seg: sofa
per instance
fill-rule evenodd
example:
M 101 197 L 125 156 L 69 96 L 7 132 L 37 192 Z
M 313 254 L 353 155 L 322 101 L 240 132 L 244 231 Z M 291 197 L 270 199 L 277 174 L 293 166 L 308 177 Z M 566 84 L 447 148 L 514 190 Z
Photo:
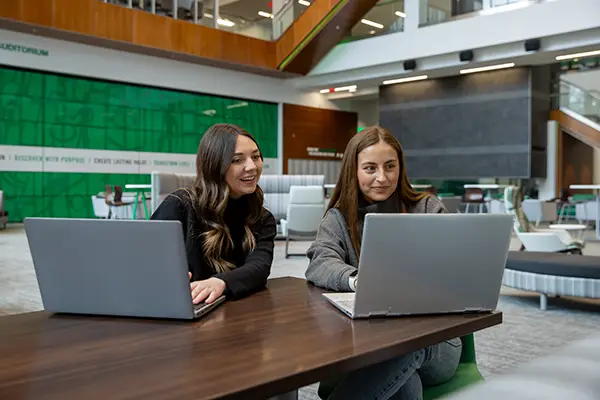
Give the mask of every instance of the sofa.
M 8 222 L 8 212 L 5 210 L 4 205 L 4 192 L 0 190 L 0 228 L 5 229 Z
M 547 307 L 547 295 L 562 296 L 569 296 L 587 298 L 600 298 L 600 257 L 594 256 L 571 255 L 562 253 L 536 252 L 509 252 L 507 258 L 503 280 L 504 285 L 513 288 L 540 293 L 540 309 L 544 311 Z
M 324 187 L 325 175 L 271 175 L 263 174 L 259 180 L 259 185 L 262 189 L 264 193 L 264 205 L 274 216 L 277 222 L 278 238 L 283 238 L 283 231 L 280 223 L 281 219 L 286 218 L 290 195 L 290 189 L 292 185 L 297 186 L 311 186 L 315 185 Z M 157 208 L 167 195 L 177 189 L 191 185 L 195 178 L 195 174 L 187 174 L 156 172 L 151 173 L 151 207 L 152 213 Z

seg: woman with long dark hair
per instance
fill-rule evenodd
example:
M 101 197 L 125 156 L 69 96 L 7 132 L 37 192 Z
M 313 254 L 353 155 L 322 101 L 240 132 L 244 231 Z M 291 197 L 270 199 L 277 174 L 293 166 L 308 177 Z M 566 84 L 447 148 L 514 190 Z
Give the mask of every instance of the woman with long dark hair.
M 193 303 L 212 302 L 224 294 L 229 298 L 238 298 L 248 295 L 265 287 L 273 259 L 274 239 L 276 235 L 276 222 L 272 214 L 263 207 L 263 193 L 258 183 L 262 170 L 263 157 L 257 143 L 251 135 L 240 127 L 229 124 L 216 124 L 209 128 L 203 136 L 198 147 L 196 162 L 197 177 L 190 187 L 179 189 L 167 196 L 150 218 L 157 220 L 178 220 L 182 223 L 188 262 Z
M 416 192 L 411 186 L 405 168 L 402 148 L 397 139 L 382 127 L 374 126 L 366 128 L 354 136 L 346 147 L 337 184 L 326 213 L 319 227 L 316 239 L 306 253 L 310 260 L 306 275 L 307 279 L 318 286 L 337 291 L 354 291 L 359 283 L 356 279 L 358 269 L 364 220 L 366 213 L 442 213 L 447 212 L 440 200 L 429 193 Z M 379 364 L 352 372 L 338 380 L 322 383 L 330 389 L 329 399 L 392 399 L 421 400 L 423 395 L 423 385 L 438 385 L 452 378 L 456 372 L 462 349 L 460 338 L 456 338 Z M 399 258 L 399 268 L 402 262 Z

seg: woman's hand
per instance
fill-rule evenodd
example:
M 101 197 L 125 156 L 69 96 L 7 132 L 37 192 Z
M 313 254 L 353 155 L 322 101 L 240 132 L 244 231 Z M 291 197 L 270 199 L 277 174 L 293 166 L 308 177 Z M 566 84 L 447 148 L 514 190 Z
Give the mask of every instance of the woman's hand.
M 208 304 L 212 303 L 222 295 L 225 290 L 226 286 L 225 282 L 222 280 L 214 277 L 206 280 L 191 282 L 190 286 L 193 304 L 198 304 L 203 301 Z M 188 273 L 190 278 L 191 280 L 191 273 Z

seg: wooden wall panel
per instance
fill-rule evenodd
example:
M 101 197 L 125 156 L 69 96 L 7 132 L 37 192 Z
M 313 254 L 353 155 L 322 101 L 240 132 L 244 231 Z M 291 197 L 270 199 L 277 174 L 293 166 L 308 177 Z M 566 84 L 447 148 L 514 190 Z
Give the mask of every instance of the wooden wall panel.
M 307 147 L 315 147 L 323 149 L 333 149 L 342 154 L 351 137 L 356 133 L 358 124 L 358 117 L 357 113 L 284 104 L 283 111 L 283 174 L 287 173 L 287 168 L 289 158 L 298 159 L 339 160 L 339 158 L 331 157 L 316 157 L 308 154 Z
M 21 0 L 0 0 L 0 18 L 6 18 L 16 20 L 22 20 L 21 5 Z
M 100 37 L 113 40 L 128 42 L 133 42 L 133 10 L 121 7 L 121 8 L 114 7 L 112 4 L 100 3 L 96 6 L 95 21 L 95 34 Z
M 162 49 L 173 49 L 172 41 L 171 22 L 174 20 L 162 16 L 144 12 L 139 12 L 135 11 L 133 14 L 133 41 L 135 44 Z
M 590 144 L 600 148 L 600 132 L 585 124 L 573 118 L 559 110 L 553 110 L 550 115 L 550 119 L 558 122 L 560 126 L 560 130 L 558 138 L 557 161 L 557 173 L 556 184 L 558 196 L 562 188 L 567 188 L 572 184 L 594 184 L 594 151 Z M 575 193 L 592 193 L 592 191 L 579 190 Z
M 173 48 L 174 51 L 191 54 L 199 54 L 201 50 L 201 42 L 202 42 L 200 33 L 193 24 L 186 23 L 185 21 L 173 20 L 171 24 L 171 32 Z
M 314 0 L 311 4 L 289 28 L 284 33 L 277 42 L 276 51 L 276 59 L 277 65 L 280 65 L 309 34 L 317 24 L 321 22 L 325 17 L 341 0 Z M 353 0 L 356 1 L 363 1 L 361 0 Z
M 584 143 L 572 136 L 568 133 L 564 131 L 560 133 L 561 137 L 559 150 L 561 163 L 558 170 L 560 178 L 558 189 L 567 188 L 573 184 L 594 184 L 594 149 L 590 146 Z M 592 193 L 592 191 L 587 190 L 577 190 L 576 193 Z
M 254 40 L 249 48 L 248 60 L 251 65 L 258 65 L 263 64 L 269 67 L 274 69 L 276 66 L 276 56 L 275 43 L 256 39 L 252 39 Z
M 113 40 L 216 60 L 221 60 L 244 65 L 275 70 L 275 43 L 226 32 L 163 16 L 153 14 L 143 11 L 105 3 L 98 0 L 0 0 L 0 18 L 7 18 L 99 38 Z
M 550 119 L 558 122 L 561 127 L 573 136 L 593 145 L 600 148 L 600 132 L 593 128 L 571 117 L 567 114 L 559 110 L 553 110 L 550 115 Z
M 58 29 L 77 32 L 83 34 L 96 36 L 95 25 L 95 19 L 96 6 L 100 3 L 99 1 L 79 0 L 53 0 L 53 26 Z
M 220 58 L 226 61 L 236 63 L 242 63 L 249 58 L 248 57 L 250 44 L 250 39 L 251 38 L 227 32 L 225 35 L 221 35 L 221 41 L 220 46 L 221 54 Z
M 53 15 L 52 10 L 53 4 L 53 0 L 20 0 L 22 13 L 22 21 L 44 26 L 52 26 L 53 22 Z
M 222 40 L 222 34 L 227 32 L 223 32 L 205 27 L 200 27 L 198 39 L 200 43 L 200 54 L 206 55 L 206 57 L 217 59 L 220 59 L 221 55 L 221 45 L 216 45 L 216 43 L 220 43 Z

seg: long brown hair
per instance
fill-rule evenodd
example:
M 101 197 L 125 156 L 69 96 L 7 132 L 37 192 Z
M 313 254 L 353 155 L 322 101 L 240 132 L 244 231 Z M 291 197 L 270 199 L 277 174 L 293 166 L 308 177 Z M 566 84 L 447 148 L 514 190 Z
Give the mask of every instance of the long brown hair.
M 234 155 L 238 135 L 250 138 L 258 146 L 256 140 L 246 131 L 240 127 L 232 124 L 215 124 L 206 131 L 200 141 L 197 153 L 196 162 L 197 175 L 194 183 L 187 191 L 198 219 L 208 226 L 208 230 L 199 233 L 202 237 L 204 254 L 209 265 L 217 272 L 228 272 L 236 266 L 224 259 L 223 255 L 233 244 L 229 230 L 224 221 L 224 215 L 229 199 L 230 190 L 225 177 Z M 260 220 L 264 197 L 262 189 L 258 185 L 255 192 L 244 196 L 248 204 L 249 213 L 243 222 L 245 230 L 243 247 L 246 252 L 252 251 L 257 244 L 251 228 Z
M 345 150 L 341 163 L 341 168 L 337 183 L 327 209 L 336 208 L 340 210 L 347 223 L 353 246 L 359 256 L 362 232 L 358 232 L 358 220 L 359 198 L 362 194 L 359 189 L 357 173 L 358 167 L 358 154 L 367 147 L 383 142 L 391 146 L 397 153 L 400 171 L 397 188 L 393 195 L 398 199 L 401 212 L 405 212 L 407 207 L 413 206 L 429 194 L 415 191 L 410 184 L 406 171 L 402 147 L 398 140 L 387 130 L 379 126 L 372 126 L 364 129 L 351 138 Z

